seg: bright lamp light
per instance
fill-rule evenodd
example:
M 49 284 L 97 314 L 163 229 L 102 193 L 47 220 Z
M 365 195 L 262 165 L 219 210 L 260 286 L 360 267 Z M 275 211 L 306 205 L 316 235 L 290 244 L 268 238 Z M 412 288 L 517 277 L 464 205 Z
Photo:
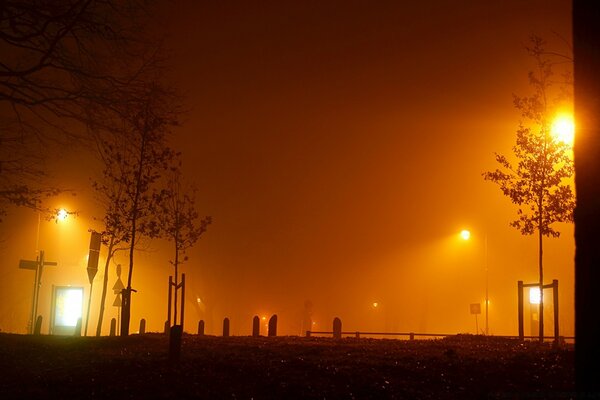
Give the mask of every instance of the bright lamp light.
M 535 305 L 540 304 L 541 300 L 541 292 L 539 287 L 531 287 L 529 291 L 529 303 Z

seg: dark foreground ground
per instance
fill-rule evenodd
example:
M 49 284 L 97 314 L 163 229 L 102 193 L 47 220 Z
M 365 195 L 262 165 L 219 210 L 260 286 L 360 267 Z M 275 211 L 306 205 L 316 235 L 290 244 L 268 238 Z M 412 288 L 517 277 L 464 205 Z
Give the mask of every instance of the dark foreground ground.
M 574 386 L 573 347 L 568 345 L 556 348 L 549 344 L 488 337 L 458 336 L 439 340 L 411 341 L 372 339 L 346 339 L 282 337 L 266 338 L 233 337 L 229 338 L 184 336 L 181 361 L 175 365 L 168 362 L 168 340 L 161 335 L 153 334 L 124 338 L 78 338 L 0 334 L 0 399 L 88 399 L 154 398 L 259 399 L 271 398 L 368 399 L 554 399 L 571 398 Z

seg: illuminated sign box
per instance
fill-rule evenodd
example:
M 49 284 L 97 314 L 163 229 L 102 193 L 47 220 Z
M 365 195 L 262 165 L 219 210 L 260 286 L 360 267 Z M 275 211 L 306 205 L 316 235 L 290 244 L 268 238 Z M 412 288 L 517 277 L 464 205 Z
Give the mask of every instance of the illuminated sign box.
M 82 318 L 83 306 L 83 287 L 61 286 L 54 286 L 53 290 L 51 316 L 51 324 L 50 333 L 56 335 L 74 335 L 78 320 Z

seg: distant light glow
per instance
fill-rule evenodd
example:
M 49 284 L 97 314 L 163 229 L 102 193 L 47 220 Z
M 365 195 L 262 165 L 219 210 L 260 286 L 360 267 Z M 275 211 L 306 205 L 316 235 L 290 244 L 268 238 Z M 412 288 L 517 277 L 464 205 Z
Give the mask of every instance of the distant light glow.
M 530 304 L 537 305 L 535 304 L 540 304 L 541 300 L 541 292 L 539 287 L 531 287 L 529 293 L 529 300 Z
M 567 114 L 559 114 L 555 119 L 552 124 L 551 129 L 551 133 L 553 137 L 557 140 L 562 142 L 568 145 L 572 145 L 574 140 L 575 130 L 575 125 L 574 120 L 572 116 Z
M 83 294 L 83 290 L 80 288 L 57 288 L 56 294 L 55 317 L 55 325 L 62 326 L 75 327 L 79 318 L 82 316 Z
M 68 212 L 64 209 L 60 209 L 57 213 L 56 217 L 57 221 L 64 221 L 68 216 Z
M 471 236 L 471 234 L 469 230 L 462 230 L 460 233 L 461 238 L 464 240 L 469 240 Z
M 374 308 L 378 308 L 379 304 L 378 302 L 373 302 L 372 305 Z

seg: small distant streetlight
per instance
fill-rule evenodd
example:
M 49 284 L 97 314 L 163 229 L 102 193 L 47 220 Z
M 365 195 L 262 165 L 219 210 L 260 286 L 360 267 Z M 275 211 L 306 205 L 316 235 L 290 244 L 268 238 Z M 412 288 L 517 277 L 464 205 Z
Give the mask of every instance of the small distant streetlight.
M 462 230 L 460 233 L 461 238 L 464 240 L 469 240 L 471 235 L 470 231 L 468 230 Z
M 59 209 L 56 215 L 56 222 L 60 221 L 64 221 L 68 216 L 69 215 L 68 211 L 63 208 Z
M 377 308 L 379 307 L 379 303 L 377 302 L 373 302 L 372 304 L 373 308 Z

